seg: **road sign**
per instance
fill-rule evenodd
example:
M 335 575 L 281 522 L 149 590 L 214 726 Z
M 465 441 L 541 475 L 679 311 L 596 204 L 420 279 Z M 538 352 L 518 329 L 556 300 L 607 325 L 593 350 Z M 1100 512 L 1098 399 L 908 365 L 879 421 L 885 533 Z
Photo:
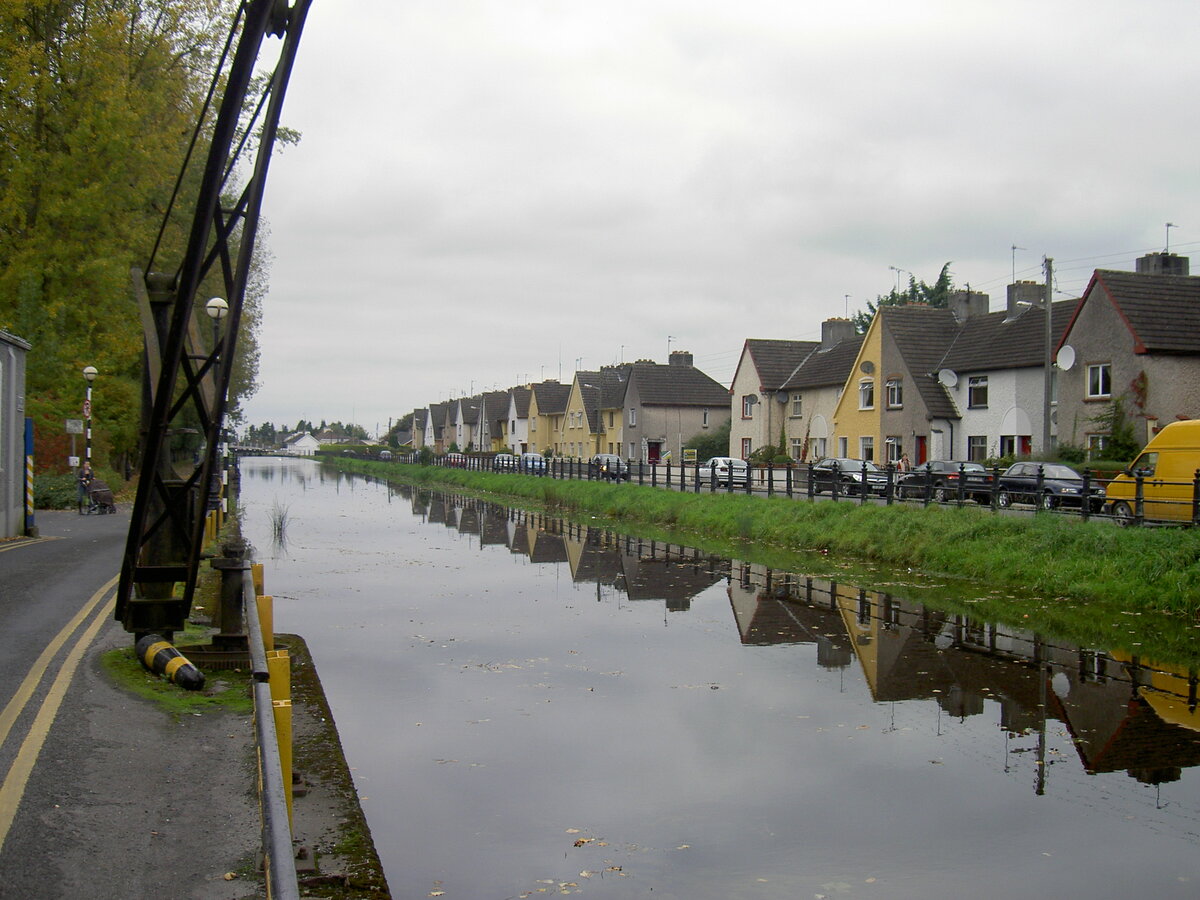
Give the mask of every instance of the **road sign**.
M 85 400 L 83 406 L 83 414 L 86 419 L 91 417 L 91 400 Z
M 83 420 L 75 419 L 67 419 L 65 422 L 65 433 L 70 434 L 84 434 L 84 425 Z

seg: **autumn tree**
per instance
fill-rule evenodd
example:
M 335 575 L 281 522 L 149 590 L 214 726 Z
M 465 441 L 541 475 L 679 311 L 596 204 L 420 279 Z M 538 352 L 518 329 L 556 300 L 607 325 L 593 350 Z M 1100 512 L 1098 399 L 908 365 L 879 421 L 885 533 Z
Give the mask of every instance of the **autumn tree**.
M 37 428 L 39 466 L 64 464 L 67 456 L 63 419 L 79 418 L 84 386 L 81 370 L 91 364 L 101 372 L 94 385 L 95 428 L 100 461 L 136 448 L 141 405 L 142 325 L 131 294 L 131 266 L 144 266 L 159 232 L 182 161 L 198 122 L 213 63 L 232 18 L 233 0 L 0 0 L 0 327 L 31 342 L 27 373 L 27 409 Z M 257 373 L 257 350 L 252 336 L 264 278 L 251 290 L 238 347 L 247 347 L 248 362 L 235 361 L 234 382 L 248 391 Z M 161 256 L 177 254 L 186 228 L 179 223 L 163 232 Z

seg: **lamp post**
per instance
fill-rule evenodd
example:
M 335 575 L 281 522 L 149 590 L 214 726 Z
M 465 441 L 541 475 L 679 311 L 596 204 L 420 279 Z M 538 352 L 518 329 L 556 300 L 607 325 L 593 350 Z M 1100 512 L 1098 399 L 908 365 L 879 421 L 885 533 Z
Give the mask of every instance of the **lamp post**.
M 88 365 L 81 371 L 86 382 L 86 394 L 83 412 L 85 420 L 85 462 L 90 468 L 91 456 L 92 434 L 91 422 L 92 416 L 92 384 L 98 374 L 98 370 L 94 366 Z
M 228 304 L 223 298 L 215 297 L 208 301 L 205 308 L 206 312 L 213 321 L 213 349 L 214 361 L 219 358 L 218 349 L 220 338 L 220 328 L 221 320 L 228 314 Z

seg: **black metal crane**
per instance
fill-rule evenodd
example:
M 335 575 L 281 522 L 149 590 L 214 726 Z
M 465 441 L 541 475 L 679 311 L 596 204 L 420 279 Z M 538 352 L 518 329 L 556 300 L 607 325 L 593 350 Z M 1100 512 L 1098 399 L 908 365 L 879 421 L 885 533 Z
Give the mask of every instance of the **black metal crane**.
M 115 614 L 127 631 L 139 636 L 154 632 L 167 636 L 182 630 L 191 608 L 204 536 L 206 493 L 213 478 L 237 338 L 269 163 L 277 136 L 284 97 L 310 0 L 241 0 L 210 87 L 206 112 L 221 98 L 210 126 L 203 114 L 193 137 L 193 147 L 202 135 L 211 135 L 182 259 L 172 272 L 157 271 L 155 264 L 166 223 L 145 270 L 134 269 L 132 285 L 142 311 L 146 350 L 143 401 L 143 440 L 138 485 L 123 562 Z M 223 336 L 215 335 L 208 351 L 196 318 L 196 299 L 204 284 L 219 275 L 228 307 Z M 269 36 L 283 41 L 267 79 L 255 74 Z M 192 452 L 178 453 L 183 436 L 190 435 Z M 185 181 L 182 171 L 175 195 Z

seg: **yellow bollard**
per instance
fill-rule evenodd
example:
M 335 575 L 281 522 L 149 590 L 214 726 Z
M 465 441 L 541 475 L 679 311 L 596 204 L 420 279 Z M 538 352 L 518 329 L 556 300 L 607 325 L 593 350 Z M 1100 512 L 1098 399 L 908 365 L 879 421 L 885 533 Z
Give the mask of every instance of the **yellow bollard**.
M 291 700 L 290 677 L 290 655 L 288 650 L 275 650 L 267 652 L 268 679 L 272 700 Z
M 258 596 L 265 593 L 264 584 L 264 565 L 261 563 L 254 563 L 251 567 L 252 579 L 255 595 Z
M 272 705 L 278 743 L 278 750 L 280 759 L 290 826 L 293 822 L 293 790 L 292 767 L 292 704 L 290 700 L 273 700 Z
M 256 595 L 255 599 L 264 648 L 267 651 L 274 651 L 273 633 L 273 595 Z
M 199 690 L 204 687 L 205 676 L 185 657 L 172 645 L 157 634 L 151 634 L 143 636 L 135 645 L 135 653 L 144 668 L 163 677 L 187 690 Z

